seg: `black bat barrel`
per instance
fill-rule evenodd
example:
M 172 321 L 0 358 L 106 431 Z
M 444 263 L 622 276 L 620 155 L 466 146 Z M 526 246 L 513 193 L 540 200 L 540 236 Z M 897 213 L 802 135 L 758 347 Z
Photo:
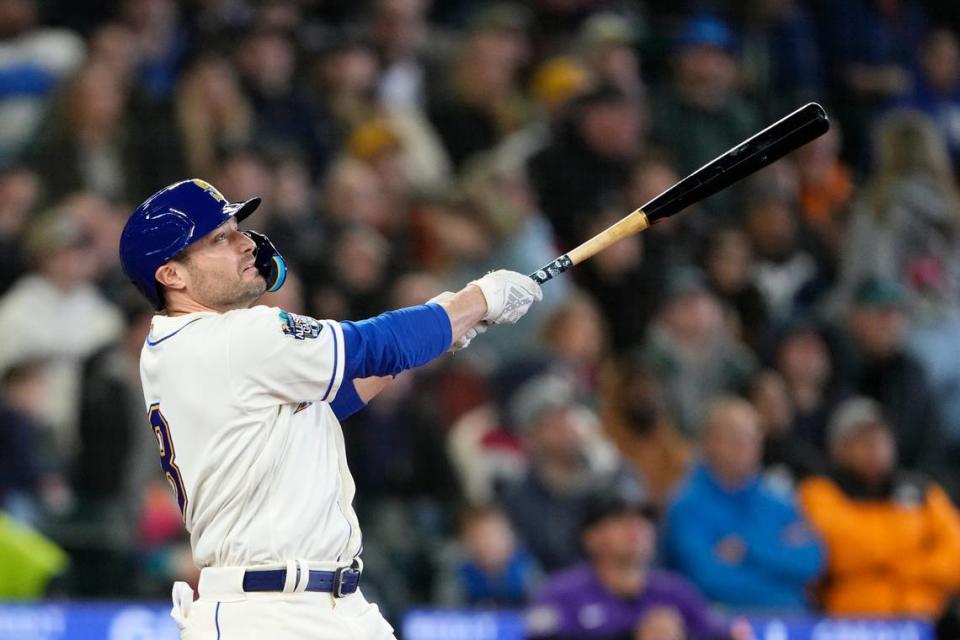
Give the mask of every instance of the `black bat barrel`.
M 718 192 L 775 161 L 826 132 L 829 128 L 829 120 L 823 107 L 816 103 L 808 103 L 705 165 L 641 207 L 650 222 L 654 223 L 677 213 L 689 206 Z

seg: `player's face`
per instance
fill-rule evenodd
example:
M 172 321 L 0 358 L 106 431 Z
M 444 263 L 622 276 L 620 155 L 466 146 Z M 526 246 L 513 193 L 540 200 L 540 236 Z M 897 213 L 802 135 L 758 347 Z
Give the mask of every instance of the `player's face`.
M 255 243 L 239 230 L 235 219 L 231 218 L 188 249 L 183 262 L 186 269 L 186 292 L 195 300 L 210 308 L 224 310 L 248 307 L 266 291 L 266 282 L 254 265 Z

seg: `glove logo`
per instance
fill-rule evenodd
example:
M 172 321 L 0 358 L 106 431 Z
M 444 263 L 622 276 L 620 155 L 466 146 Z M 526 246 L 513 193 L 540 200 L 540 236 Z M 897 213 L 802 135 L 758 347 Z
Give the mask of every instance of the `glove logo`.
M 511 287 L 507 299 L 502 312 L 504 316 L 511 317 L 517 311 L 532 304 L 533 300 L 530 296 L 526 295 L 524 291 L 518 288 Z
M 278 314 L 281 321 L 281 330 L 284 334 L 292 337 L 297 340 L 316 339 L 320 334 L 323 327 L 316 319 L 282 311 Z

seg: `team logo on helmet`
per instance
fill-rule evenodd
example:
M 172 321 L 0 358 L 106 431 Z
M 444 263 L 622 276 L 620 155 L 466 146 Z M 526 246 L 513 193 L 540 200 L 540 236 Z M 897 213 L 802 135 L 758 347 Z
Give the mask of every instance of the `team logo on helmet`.
M 200 179 L 193 179 L 192 182 L 210 194 L 214 198 L 218 201 L 222 203 L 226 203 L 227 202 L 224 196 L 214 187 L 208 183 Z

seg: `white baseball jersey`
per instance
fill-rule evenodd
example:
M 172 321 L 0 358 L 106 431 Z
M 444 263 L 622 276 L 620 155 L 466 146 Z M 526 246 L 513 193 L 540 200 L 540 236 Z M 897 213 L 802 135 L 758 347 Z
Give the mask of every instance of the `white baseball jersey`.
M 160 446 L 163 469 L 177 496 L 191 540 L 194 560 L 199 567 L 281 564 L 290 559 L 345 565 L 361 552 L 361 534 L 352 504 L 355 486 L 347 467 L 341 427 L 329 404 L 336 395 L 344 376 L 344 341 L 340 324 L 287 313 L 276 308 L 259 306 L 225 313 L 197 313 L 174 317 L 156 316 L 141 355 L 141 375 L 148 415 Z

